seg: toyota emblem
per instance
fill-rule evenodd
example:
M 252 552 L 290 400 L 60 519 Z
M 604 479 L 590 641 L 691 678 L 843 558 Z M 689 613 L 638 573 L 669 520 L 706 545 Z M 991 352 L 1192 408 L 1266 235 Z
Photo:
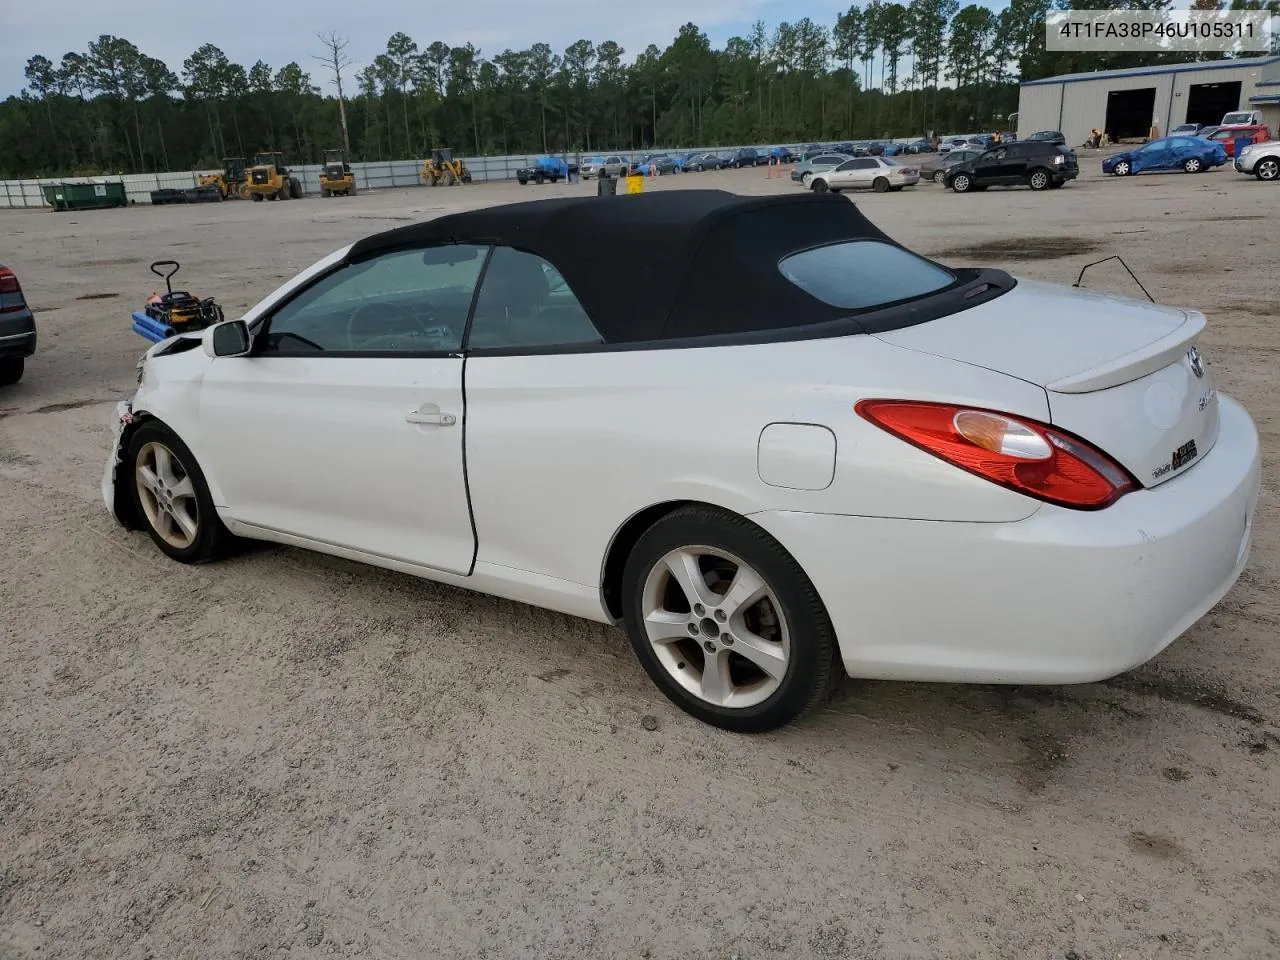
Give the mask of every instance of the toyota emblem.
M 1204 368 L 1201 354 L 1197 348 L 1193 346 L 1188 351 L 1186 355 L 1191 370 L 1197 378 L 1202 378 L 1204 373 Z

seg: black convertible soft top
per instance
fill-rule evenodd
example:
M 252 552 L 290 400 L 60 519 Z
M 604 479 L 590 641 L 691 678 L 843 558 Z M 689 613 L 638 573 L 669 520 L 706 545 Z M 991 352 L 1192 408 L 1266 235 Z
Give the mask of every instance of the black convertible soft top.
M 354 244 L 346 259 L 354 263 L 391 250 L 437 242 L 488 243 L 511 246 L 543 257 L 561 273 L 607 343 L 619 344 L 775 331 L 845 320 L 850 334 L 867 328 L 854 311 L 833 307 L 813 297 L 781 274 L 777 262 L 787 254 L 841 240 L 870 239 L 901 246 L 872 224 L 849 199 L 835 194 L 798 193 L 784 196 L 747 197 L 720 190 L 672 190 L 615 198 L 581 197 L 528 201 L 451 214 L 372 235 Z M 935 304 L 922 315 L 910 305 L 872 324 L 877 329 L 908 325 L 974 304 Z M 960 279 L 948 291 L 974 277 L 974 271 L 956 271 Z

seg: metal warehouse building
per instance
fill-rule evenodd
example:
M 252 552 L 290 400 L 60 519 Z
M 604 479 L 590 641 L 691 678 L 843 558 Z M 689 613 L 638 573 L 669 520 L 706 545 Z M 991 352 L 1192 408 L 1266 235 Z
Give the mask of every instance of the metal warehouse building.
M 1259 111 L 1273 132 L 1280 130 L 1280 55 L 1060 75 L 1021 83 L 1017 131 L 1019 139 L 1041 130 L 1060 130 L 1070 145 L 1082 145 L 1095 127 L 1103 130 L 1114 140 L 1148 137 L 1153 126 L 1161 136 L 1182 123 L 1220 124 L 1226 112 L 1251 109 Z

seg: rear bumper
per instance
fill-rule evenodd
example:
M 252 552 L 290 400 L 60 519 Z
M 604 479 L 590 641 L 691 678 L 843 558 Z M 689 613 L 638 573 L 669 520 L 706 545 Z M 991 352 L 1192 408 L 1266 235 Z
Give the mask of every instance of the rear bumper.
M 30 310 L 23 310 L 15 313 L 0 316 L 0 356 L 9 357 L 14 356 L 25 357 L 35 353 L 37 342 L 37 332 L 34 317 Z
M 1012 523 L 952 523 L 767 511 L 751 516 L 789 549 L 813 581 L 835 625 L 845 670 L 852 676 L 889 679 L 997 683 L 1070 683 L 1095 681 L 1119 674 L 1151 659 L 1205 615 L 1232 588 L 1248 561 L 1260 479 L 1259 438 L 1252 420 L 1238 403 L 1221 394 L 1221 434 L 1213 449 L 1194 469 L 1153 489 L 1129 494 L 1104 511 L 1082 512 L 1045 505 L 1027 519 Z

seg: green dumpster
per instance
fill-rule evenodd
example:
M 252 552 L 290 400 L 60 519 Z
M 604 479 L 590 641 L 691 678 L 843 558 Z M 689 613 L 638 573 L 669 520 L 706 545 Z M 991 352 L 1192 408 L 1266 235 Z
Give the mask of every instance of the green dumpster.
M 85 210 L 128 205 L 125 187 L 122 180 L 113 182 L 63 183 L 42 186 L 45 200 L 55 211 Z

